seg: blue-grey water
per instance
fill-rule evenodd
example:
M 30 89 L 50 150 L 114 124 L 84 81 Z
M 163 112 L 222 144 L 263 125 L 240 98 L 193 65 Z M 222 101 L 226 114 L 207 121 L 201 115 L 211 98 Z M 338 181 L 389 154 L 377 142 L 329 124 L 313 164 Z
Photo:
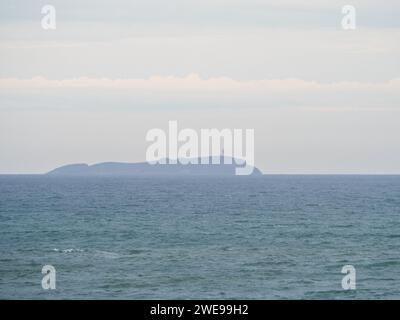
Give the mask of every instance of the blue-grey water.
M 228 299 L 400 299 L 400 176 L 273 176 L 251 177 L 128 177 L 62 177 L 40 176 L 0 176 L 0 299 L 47 299 L 109 299 L 205 299 L 209 298 Z M 43 290 L 41 268 L 48 263 L 56 268 L 56 290 Z M 342 267 L 349 264 L 356 268 L 356 290 L 342 290 Z

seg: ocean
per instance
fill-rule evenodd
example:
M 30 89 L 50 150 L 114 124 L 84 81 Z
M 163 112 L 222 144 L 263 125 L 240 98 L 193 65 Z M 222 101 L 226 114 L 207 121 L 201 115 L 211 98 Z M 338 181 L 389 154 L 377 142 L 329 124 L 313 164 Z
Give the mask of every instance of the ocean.
M 69 177 L 31 175 L 1 175 L 0 180 L 0 299 L 400 299 L 400 176 L 324 175 L 267 175 L 255 177 Z M 56 290 L 46 290 L 41 287 L 43 265 L 53 265 L 56 271 Z M 342 267 L 351 264 L 356 270 L 356 290 L 342 289 Z

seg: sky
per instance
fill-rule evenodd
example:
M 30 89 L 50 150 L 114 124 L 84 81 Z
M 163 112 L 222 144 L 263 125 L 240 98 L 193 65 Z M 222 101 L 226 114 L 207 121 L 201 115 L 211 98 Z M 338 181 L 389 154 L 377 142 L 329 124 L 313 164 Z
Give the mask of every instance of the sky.
M 145 139 L 147 131 L 153 128 L 167 129 L 169 120 L 177 120 L 179 128 L 255 129 L 255 165 L 265 173 L 310 174 L 400 174 L 400 2 L 392 0 L 335 1 L 299 0 L 264 1 L 260 0 L 182 0 L 110 1 L 96 0 L 74 1 L 48 0 L 44 1 L 0 0 L 0 173 L 43 173 L 63 164 L 114 161 L 132 162 L 144 161 L 148 143 Z M 56 30 L 43 30 L 41 8 L 48 3 L 56 8 Z M 343 5 L 353 5 L 356 10 L 356 30 L 344 30 L 341 25 Z

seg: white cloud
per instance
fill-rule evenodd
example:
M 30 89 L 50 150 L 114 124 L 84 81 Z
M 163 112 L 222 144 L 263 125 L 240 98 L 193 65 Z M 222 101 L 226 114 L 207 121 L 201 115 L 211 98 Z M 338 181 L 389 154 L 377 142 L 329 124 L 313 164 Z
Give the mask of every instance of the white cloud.
M 193 73 L 183 77 L 173 76 L 152 76 L 146 79 L 124 79 L 96 78 L 82 77 L 71 79 L 58 80 L 48 79 L 40 76 L 29 79 L 9 78 L 0 78 L 0 89 L 41 89 L 50 88 L 67 89 L 88 88 L 111 89 L 143 89 L 183 91 L 185 90 L 206 91 L 227 91 L 231 90 L 236 92 L 238 90 L 246 92 L 260 91 L 265 92 L 322 91 L 345 91 L 364 90 L 368 91 L 373 90 L 396 91 L 400 89 L 400 78 L 382 82 L 363 82 L 347 81 L 326 83 L 296 79 L 274 79 L 252 80 L 248 81 L 242 80 L 236 80 L 225 76 L 218 77 L 202 78 L 197 74 Z
M 56 108 L 102 110 L 133 109 L 152 110 L 152 109 L 171 110 L 178 108 L 193 109 L 198 108 L 203 109 L 220 107 L 244 109 L 280 107 L 296 107 L 333 109 L 360 108 L 388 109 L 400 107 L 400 79 L 394 79 L 383 82 L 321 82 L 291 79 L 237 80 L 227 77 L 220 77 L 202 78 L 196 74 L 190 74 L 182 77 L 174 76 L 153 76 L 146 79 L 119 79 L 82 77 L 73 79 L 55 80 L 39 77 L 29 79 L 7 78 L 0 78 L 0 99 L 2 99 L 2 108 L 13 109 Z

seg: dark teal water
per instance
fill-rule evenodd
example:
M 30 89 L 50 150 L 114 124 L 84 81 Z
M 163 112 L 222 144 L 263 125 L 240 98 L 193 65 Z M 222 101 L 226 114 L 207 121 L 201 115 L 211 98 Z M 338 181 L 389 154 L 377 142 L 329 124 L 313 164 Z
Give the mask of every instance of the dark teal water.
M 91 299 L 104 298 L 140 299 L 211 298 L 277 299 L 286 298 L 305 299 L 374 298 L 389 299 L 400 298 L 400 176 L 279 176 L 212 178 L 129 178 L 18 176 L 0 176 L 0 298 L 46 299 L 77 298 Z M 356 268 L 356 291 L 346 291 L 341 288 L 341 268 L 349 263 Z M 41 267 L 51 263 L 56 269 L 56 290 L 43 290 L 41 286 Z

